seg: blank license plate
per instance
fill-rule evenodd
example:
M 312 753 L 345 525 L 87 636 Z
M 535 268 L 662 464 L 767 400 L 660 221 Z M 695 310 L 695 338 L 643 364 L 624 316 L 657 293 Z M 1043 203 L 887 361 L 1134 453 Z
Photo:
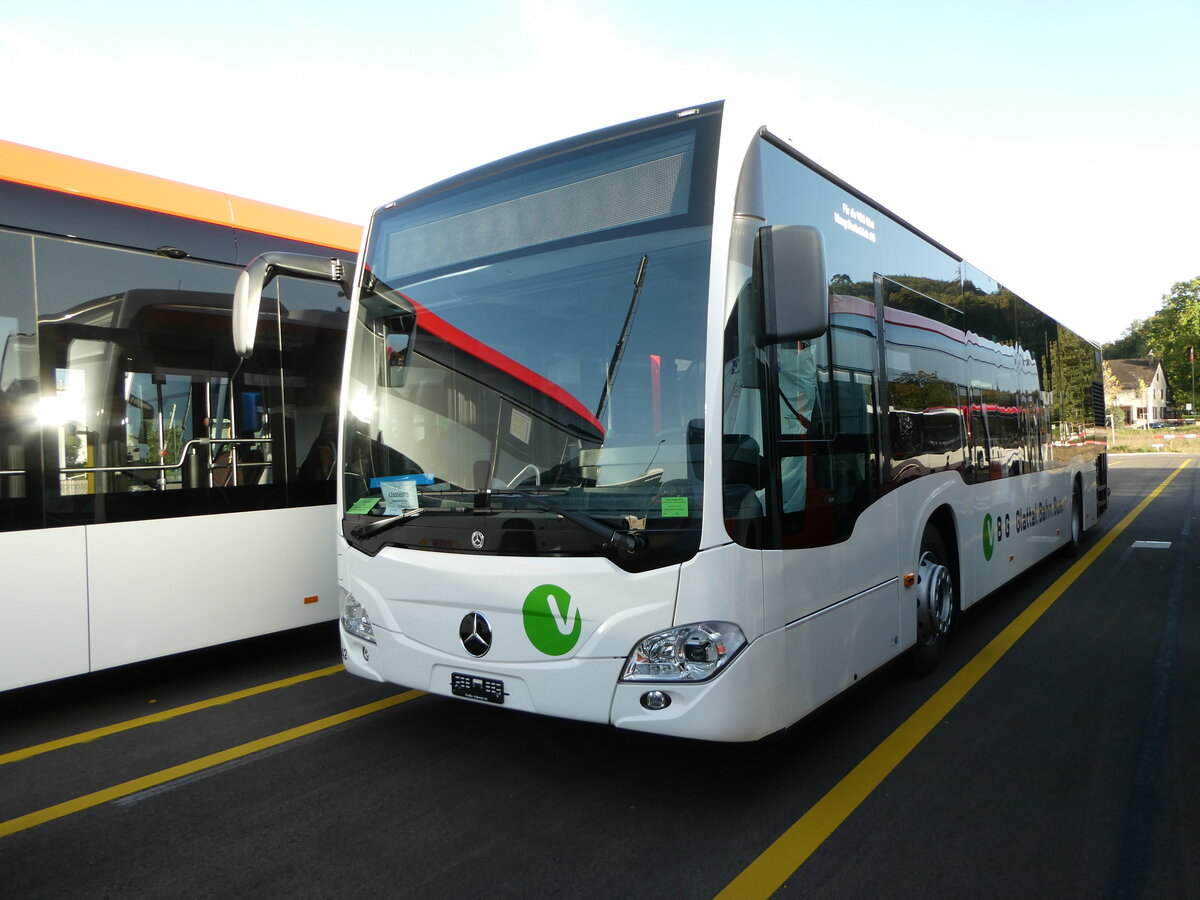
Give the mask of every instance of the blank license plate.
M 451 690 L 453 695 L 499 704 L 503 704 L 504 700 L 503 681 L 485 678 L 459 673 L 451 673 Z

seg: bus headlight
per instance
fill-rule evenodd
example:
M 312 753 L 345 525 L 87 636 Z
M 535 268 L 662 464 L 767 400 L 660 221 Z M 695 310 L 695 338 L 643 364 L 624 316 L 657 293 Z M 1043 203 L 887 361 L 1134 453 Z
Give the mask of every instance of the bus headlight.
M 376 643 L 370 618 L 366 611 L 353 595 L 347 592 L 342 592 L 342 609 L 341 622 L 344 630 L 355 637 L 371 643 Z
M 745 636 L 736 624 L 725 622 L 705 622 L 672 628 L 650 635 L 640 640 L 628 657 L 621 679 L 626 682 L 662 681 L 681 682 L 698 682 L 713 678 L 746 644 Z

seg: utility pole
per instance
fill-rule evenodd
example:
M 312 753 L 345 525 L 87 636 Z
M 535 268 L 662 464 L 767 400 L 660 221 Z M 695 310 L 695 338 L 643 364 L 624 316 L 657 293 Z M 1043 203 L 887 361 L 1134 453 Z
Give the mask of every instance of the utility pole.
M 1195 346 L 1189 347 L 1189 359 L 1191 366 L 1191 411 L 1194 417 L 1196 413 L 1195 380 Z

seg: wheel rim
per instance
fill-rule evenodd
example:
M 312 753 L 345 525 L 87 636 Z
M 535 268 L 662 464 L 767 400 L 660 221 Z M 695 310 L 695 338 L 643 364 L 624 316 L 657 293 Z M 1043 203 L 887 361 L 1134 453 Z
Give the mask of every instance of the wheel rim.
M 934 555 L 927 551 L 922 555 L 918 571 L 918 622 L 923 640 L 930 643 L 945 634 L 949 627 L 953 609 L 953 584 L 948 568 L 939 563 Z

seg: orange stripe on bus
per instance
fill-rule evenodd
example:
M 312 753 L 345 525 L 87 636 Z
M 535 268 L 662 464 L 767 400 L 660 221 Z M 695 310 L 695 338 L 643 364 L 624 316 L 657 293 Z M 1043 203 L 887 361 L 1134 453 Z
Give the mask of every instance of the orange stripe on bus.
M 320 244 L 352 253 L 358 253 L 361 231 L 358 226 L 319 216 L 298 212 L 269 204 L 231 195 L 225 195 L 232 206 L 234 223 L 237 228 L 274 236 Z
M 303 599 L 304 604 L 314 604 L 318 602 L 319 598 L 318 596 L 308 596 Z
M 252 231 L 270 236 L 322 245 L 357 253 L 361 229 L 351 224 L 127 170 L 6 141 L 0 140 L 0 178 L 18 183 L 189 219 Z

